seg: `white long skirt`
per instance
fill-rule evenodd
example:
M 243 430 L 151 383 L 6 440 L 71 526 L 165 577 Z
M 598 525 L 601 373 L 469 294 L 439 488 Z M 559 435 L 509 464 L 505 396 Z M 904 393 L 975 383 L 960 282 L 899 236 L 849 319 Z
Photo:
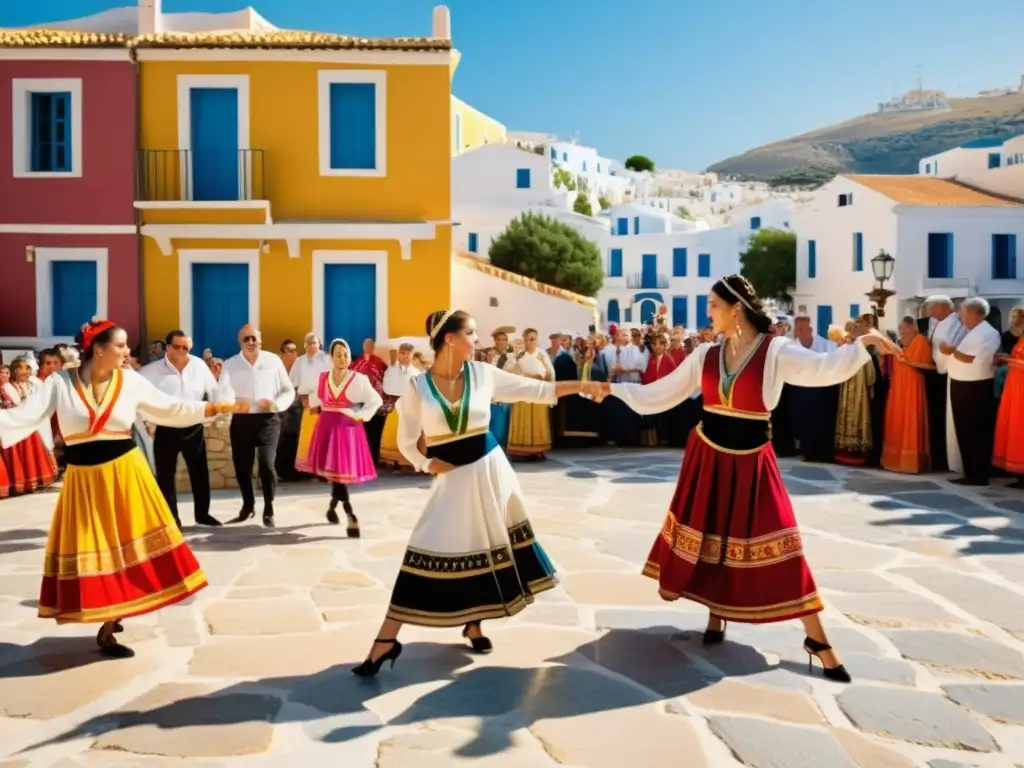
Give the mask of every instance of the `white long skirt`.
M 449 627 L 516 614 L 533 601 L 533 595 L 555 586 L 553 567 L 537 541 L 529 522 L 519 481 L 503 451 L 496 448 L 477 461 L 436 477 L 424 510 L 411 535 L 388 610 L 388 618 L 424 626 Z

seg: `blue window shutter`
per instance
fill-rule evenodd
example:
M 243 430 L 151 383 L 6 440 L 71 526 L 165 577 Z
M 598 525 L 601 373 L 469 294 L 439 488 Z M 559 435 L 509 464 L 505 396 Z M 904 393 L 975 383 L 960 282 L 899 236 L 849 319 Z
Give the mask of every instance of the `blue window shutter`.
M 707 308 L 708 300 L 706 295 L 698 295 L 696 298 L 696 306 L 695 327 L 702 327 L 708 323 L 708 312 Z
M 1000 235 L 994 233 L 991 237 L 991 275 L 992 279 L 1000 279 L 1000 266 L 999 262 L 1000 250 Z
M 752 231 L 760 229 L 761 225 L 761 217 L 754 216 L 756 217 L 751 217 L 750 222 L 750 228 Z
M 850 318 L 855 320 L 859 318 L 861 313 L 860 310 L 860 305 L 857 303 L 852 303 L 850 306 Z
M 531 170 L 527 167 L 526 169 L 517 169 L 517 188 L 522 189 L 529 189 L 531 186 Z
M 622 249 L 617 248 L 610 249 L 609 277 L 622 277 Z
M 624 311 L 624 322 L 628 323 L 632 322 L 632 307 L 626 307 Z
M 1017 260 L 1016 249 L 1016 234 L 1011 234 L 1009 237 L 1008 250 L 1009 272 L 1009 279 L 1017 279 L 1017 271 L 1016 264 Z
M 472 233 L 468 233 L 468 250 L 472 253 L 478 253 L 478 237 L 477 233 Z
M 557 159 L 557 153 L 556 149 L 552 147 L 550 150 L 550 157 L 552 161 L 556 161 Z
M 568 153 L 564 152 L 562 154 L 562 161 L 565 162 L 567 161 L 567 154 Z
M 854 265 L 853 269 L 857 272 L 863 271 L 864 267 L 863 262 L 863 233 L 857 232 L 853 234 Z
M 711 257 L 710 254 L 698 254 L 698 277 L 711 277 L 711 265 L 710 261 Z
M 71 116 L 71 94 L 66 92 L 31 93 L 30 110 L 30 136 L 31 144 L 30 165 L 31 171 L 44 172 L 68 172 L 72 171 Z
M 587 164 L 585 160 L 583 160 L 582 163 L 582 171 L 585 172 L 587 171 Z
M 954 257 L 953 234 L 949 233 L 945 235 L 946 239 L 946 246 L 945 273 L 942 277 L 951 278 L 954 276 Z
M 617 218 L 617 235 L 629 235 L 629 230 L 628 219 L 624 217 Z
M 832 306 L 828 305 L 819 305 L 817 309 L 817 324 L 816 331 L 817 335 L 827 339 L 828 336 L 828 328 L 833 322 Z
M 687 277 L 687 248 L 683 247 L 673 248 L 673 277 Z
M 988 158 L 988 168 L 990 169 L 999 168 L 1001 164 L 1001 153 L 989 153 Z
M 612 299 L 608 301 L 607 318 L 608 323 L 620 323 L 620 311 L 618 299 Z
M 330 163 L 332 169 L 347 170 L 371 170 L 376 168 L 376 85 L 372 83 L 332 83 L 330 87 Z
M 672 301 L 672 325 L 685 327 L 688 322 L 688 297 L 684 296 L 675 296 Z
M 640 226 L 640 216 L 635 216 L 634 219 L 634 234 L 639 234 Z

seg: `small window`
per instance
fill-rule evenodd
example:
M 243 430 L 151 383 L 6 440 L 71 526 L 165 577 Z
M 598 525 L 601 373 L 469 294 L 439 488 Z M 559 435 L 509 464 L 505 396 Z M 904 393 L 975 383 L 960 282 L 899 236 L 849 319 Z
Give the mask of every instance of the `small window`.
M 609 251 L 609 277 L 622 277 L 622 249 L 614 248 Z
M 531 186 L 531 170 L 527 168 L 517 170 L 516 185 L 518 189 L 529 189 Z
M 808 240 L 808 278 L 812 279 L 816 277 L 816 240 Z
M 853 205 L 853 193 L 846 193 L 838 195 L 838 207 L 845 207 Z
M 992 238 L 992 278 L 1001 280 L 1016 279 L 1017 275 L 1016 264 L 1016 234 L 994 234 Z
M 850 318 L 854 320 L 858 320 L 861 314 L 860 309 L 860 305 L 857 303 L 851 303 L 850 306 Z
M 468 251 L 472 253 L 478 253 L 478 233 L 469 232 L 468 235 Z
M 550 150 L 550 156 L 552 161 L 556 161 L 557 159 L 557 151 L 553 146 Z
M 988 158 L 988 169 L 995 169 L 1001 166 L 1002 157 L 1001 153 L 989 153 Z
M 617 220 L 617 226 L 616 235 L 629 235 L 629 225 L 628 218 L 624 217 L 618 217 Z
M 599 163 L 596 164 L 596 169 L 598 173 L 601 173 L 601 164 Z
M 864 270 L 863 247 L 863 233 L 857 232 L 853 234 L 853 271 L 857 272 L 861 272 Z
M 925 174 L 931 174 L 932 168 L 932 164 L 928 162 L 925 166 Z
M 370 82 L 332 82 L 330 86 L 330 166 L 331 170 L 354 171 L 377 170 L 377 84 Z
M 562 155 L 562 160 L 563 162 L 567 162 L 567 152 L 563 152 Z
M 761 217 L 755 216 L 750 218 L 750 229 L 753 231 L 759 230 L 761 227 Z
M 687 247 L 677 247 L 673 249 L 673 277 L 687 277 Z
M 30 171 L 35 172 L 49 172 L 68 173 L 72 171 L 71 126 L 71 94 L 67 92 L 31 93 L 31 148 Z
M 587 171 L 587 164 L 586 160 L 583 160 L 582 163 L 582 171 L 585 172 Z
M 948 279 L 954 277 L 953 266 L 954 255 L 953 250 L 953 233 L 928 233 L 927 246 L 928 270 L 927 277 L 933 279 Z
M 711 277 L 711 255 L 706 253 L 698 254 L 698 277 Z
M 640 230 L 640 216 L 635 216 L 634 219 L 634 234 L 639 234 Z

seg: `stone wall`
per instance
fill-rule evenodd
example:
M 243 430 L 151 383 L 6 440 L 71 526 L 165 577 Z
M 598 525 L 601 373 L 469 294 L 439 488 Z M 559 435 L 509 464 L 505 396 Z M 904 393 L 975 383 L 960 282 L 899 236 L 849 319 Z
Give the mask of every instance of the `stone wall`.
M 231 456 L 231 447 L 229 431 L 230 417 L 220 418 L 205 426 L 205 437 L 211 489 L 216 490 L 237 488 L 236 478 Z M 184 462 L 179 455 L 176 479 L 177 491 L 183 493 L 190 492 L 190 484 Z M 258 477 L 253 485 L 258 488 Z M 255 461 L 253 472 L 256 478 Z

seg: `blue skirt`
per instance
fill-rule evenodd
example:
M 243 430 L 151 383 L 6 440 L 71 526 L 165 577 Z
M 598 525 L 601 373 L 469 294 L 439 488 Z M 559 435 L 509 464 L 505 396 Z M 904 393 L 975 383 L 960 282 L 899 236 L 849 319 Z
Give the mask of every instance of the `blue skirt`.
M 507 449 L 509 437 L 511 405 L 503 403 L 492 403 L 490 407 L 490 430 L 503 450 Z

